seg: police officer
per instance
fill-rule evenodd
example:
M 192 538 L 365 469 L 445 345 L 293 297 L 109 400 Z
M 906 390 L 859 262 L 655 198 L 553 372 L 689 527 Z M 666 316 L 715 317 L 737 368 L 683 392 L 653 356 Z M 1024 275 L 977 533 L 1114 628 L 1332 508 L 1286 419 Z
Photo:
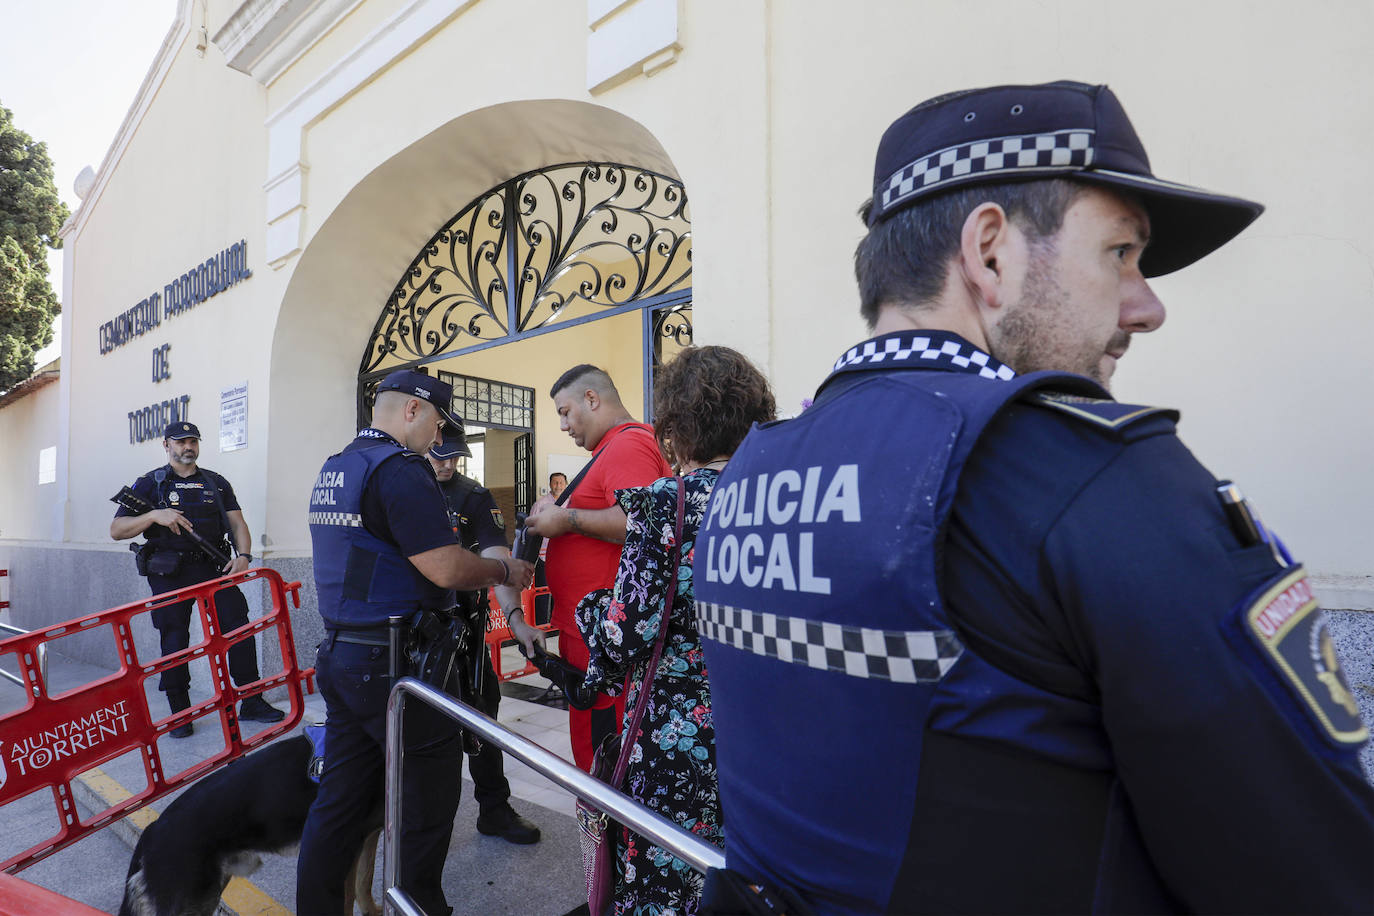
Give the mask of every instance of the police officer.
M 110 536 L 117 541 L 144 535 L 148 541 L 147 575 L 152 594 L 157 595 L 248 569 L 252 562 L 251 535 L 230 483 L 221 475 L 198 466 L 200 435 L 197 425 L 182 421 L 167 425 L 162 443 L 169 463 L 138 478 L 131 490 L 156 509 L 140 514 L 120 505 L 110 526 Z M 159 636 L 163 656 L 189 646 L 189 628 L 194 599 L 154 609 L 150 616 Z M 248 623 L 248 604 L 239 589 L 233 586 L 217 591 L 214 601 L 221 633 L 233 630 Z M 254 638 L 250 637 L 234 644 L 227 653 L 233 683 L 241 687 L 260 679 Z M 161 673 L 158 688 L 165 693 L 173 714 L 189 707 L 190 673 L 184 664 Z M 258 693 L 240 702 L 240 719 L 273 723 L 284 719 L 284 712 L 269 705 Z M 228 555 L 231 542 L 233 557 L 226 565 L 205 553 L 188 534 L 193 531 Z M 170 731 L 172 738 L 183 738 L 193 734 L 193 724 L 189 722 Z
M 297 907 L 300 914 L 341 914 L 346 876 L 362 845 L 383 792 L 385 712 L 390 685 L 386 622 L 395 614 L 415 623 L 423 612 L 452 609 L 455 590 L 505 585 L 520 589 L 531 581 L 532 567 L 521 560 L 478 557 L 459 545 L 450 525 L 440 490 L 424 454 L 440 440 L 445 423 L 456 428 L 460 422 L 451 412 L 452 386 L 418 372 L 398 369 L 379 384 L 371 423 L 343 451 L 327 459 L 312 490 L 309 515 L 318 603 L 326 634 L 317 651 L 317 677 L 327 710 L 325 763 L 317 796 L 306 821 L 298 858 Z M 405 713 L 400 886 L 430 915 L 450 913 L 440 882 L 460 790 L 461 735 L 455 723 L 421 703 L 409 703 Z
M 1121 105 L 1107 87 L 1066 82 L 974 90 L 929 100 L 898 119 L 883 136 L 856 264 L 863 313 L 875 336 L 841 354 L 810 408 L 797 418 L 754 430 L 720 478 L 696 549 L 695 584 L 715 707 L 728 866 L 745 880 L 799 895 L 819 912 L 1369 912 L 1374 905 L 1374 797 L 1356 758 L 1367 736 L 1305 573 L 1230 486 L 1213 478 L 1175 437 L 1176 412 L 1113 402 L 1105 388 L 1134 334 L 1157 329 L 1165 312 L 1145 279 L 1184 267 L 1226 243 L 1262 212 L 1260 205 L 1157 179 Z
M 504 522 L 490 490 L 455 469 L 459 457 L 472 457 L 461 424 L 445 430 L 442 442 L 429 450 L 428 457 L 445 498 L 450 523 L 462 546 L 485 557 L 508 559 L 511 555 L 506 542 Z M 477 828 L 483 835 L 498 835 L 513 843 L 524 845 L 539 842 L 540 828 L 514 811 L 509 802 L 510 788 L 503 771 L 503 752 L 491 742 L 483 742 L 480 750 L 468 758 L 479 813 Z M 491 719 L 497 719 L 501 690 L 483 641 L 476 645 L 484 669 L 481 676 L 481 708 Z M 459 603 L 485 625 L 489 608 L 486 590 L 460 592 Z M 512 622 L 512 633 L 529 647 L 531 643 L 543 644 L 543 634 L 519 619 Z M 501 608 L 520 608 L 520 591 L 504 584 L 494 589 Z

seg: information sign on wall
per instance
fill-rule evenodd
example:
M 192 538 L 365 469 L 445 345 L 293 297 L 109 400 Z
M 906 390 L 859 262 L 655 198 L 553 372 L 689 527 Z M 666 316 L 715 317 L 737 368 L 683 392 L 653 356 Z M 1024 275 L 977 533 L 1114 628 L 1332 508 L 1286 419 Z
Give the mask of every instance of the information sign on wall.
M 221 453 L 246 448 L 246 426 L 248 395 L 248 382 L 244 382 L 220 389 L 220 423 L 219 448 Z

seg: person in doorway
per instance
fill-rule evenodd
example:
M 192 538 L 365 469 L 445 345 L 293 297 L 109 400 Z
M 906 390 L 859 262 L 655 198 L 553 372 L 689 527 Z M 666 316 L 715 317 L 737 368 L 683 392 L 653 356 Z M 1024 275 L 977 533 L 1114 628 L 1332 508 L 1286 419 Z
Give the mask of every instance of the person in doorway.
M 318 604 L 326 635 L 317 650 L 317 680 L 326 704 L 325 758 L 318 794 L 306 821 L 298 857 L 296 905 L 301 916 L 336 916 L 343 911 L 345 878 L 371 827 L 371 814 L 383 796 L 387 702 L 392 683 L 388 654 L 389 617 L 401 615 L 418 635 L 426 630 L 420 622 L 447 618 L 455 604 L 454 590 L 506 586 L 521 590 L 531 581 L 532 565 L 517 559 L 479 557 L 461 546 L 453 532 L 442 493 L 424 453 L 440 442 L 445 424 L 456 428 L 451 386 L 414 370 L 397 370 L 379 384 L 371 422 L 343 451 L 326 460 L 312 490 L 309 518 Z M 450 914 L 441 879 L 459 798 L 462 734 L 455 722 L 421 702 L 405 708 L 400 884 L 427 914 Z
M 138 478 L 130 489 L 155 509 L 139 514 L 121 504 L 111 522 L 110 536 L 117 541 L 144 535 L 148 541 L 147 578 L 153 596 L 246 570 L 252 564 L 251 535 L 232 487 L 224 477 L 198 465 L 200 433 L 196 424 L 183 421 L 170 424 L 164 429 L 163 447 L 168 459 L 167 464 Z M 190 599 L 152 610 L 150 616 L 159 636 L 163 656 L 189 647 L 190 621 L 195 602 Z M 248 603 L 236 585 L 216 591 L 214 600 L 219 630 L 225 634 L 248 623 Z M 236 642 L 227 652 L 231 678 L 240 688 L 260 678 L 254 637 Z M 190 672 L 185 664 L 163 671 L 157 688 L 166 694 L 170 711 L 175 713 L 190 707 Z M 269 705 L 259 693 L 242 700 L 238 714 L 241 719 L 271 723 L 283 720 L 285 712 Z M 233 558 L 225 565 L 205 553 L 189 535 L 192 531 Z M 194 724 L 188 722 L 169 731 L 173 739 L 191 736 Z
M 562 493 L 568 483 L 568 479 L 566 475 L 561 472 L 555 472 L 549 475 L 549 488 L 548 492 L 551 497 L 556 500 Z
M 491 491 L 456 470 L 458 458 L 471 456 L 461 422 L 445 430 L 442 442 L 429 451 L 428 458 L 445 498 L 451 525 L 463 547 L 486 558 L 510 559 L 504 523 Z M 510 803 L 510 786 L 505 776 L 502 750 L 490 742 L 483 742 L 480 751 L 469 755 L 469 768 L 474 786 L 474 797 L 479 807 L 477 830 L 484 835 L 498 835 L 512 843 L 526 845 L 540 841 L 540 828 L 514 810 Z M 482 712 L 497 720 L 501 695 L 499 683 L 482 637 L 489 609 L 486 589 L 458 592 L 458 606 L 480 624 L 483 630 L 470 635 L 477 644 L 483 669 L 480 696 Z M 513 635 L 531 652 L 534 643 L 543 644 L 543 634 L 519 619 L 511 627 Z M 509 585 L 498 585 L 494 590 L 499 609 L 520 608 L 520 591 Z
M 585 669 L 588 661 L 587 647 L 578 630 L 573 613 L 579 601 L 592 590 L 613 585 L 625 534 L 625 514 L 615 503 L 616 490 L 642 486 L 672 473 L 659 449 L 651 427 L 632 419 L 608 373 L 585 363 L 566 370 L 550 390 L 563 429 L 578 446 L 592 452 L 592 460 L 574 482 L 564 505 L 556 506 L 547 494 L 534 505 L 526 525 L 547 540 L 546 576 L 553 602 L 552 622 L 559 632 L 559 654 L 574 666 Z M 623 699 L 602 695 L 590 710 L 569 709 L 571 743 L 576 765 L 590 772 L 595 746 L 606 736 L 614 734 L 623 715 Z M 522 610 L 511 611 L 512 621 L 523 618 Z
M 1260 204 L 1158 179 L 1119 100 L 1106 86 L 1064 81 L 960 91 L 923 102 L 894 122 L 881 139 L 856 265 L 862 312 L 874 335 L 843 352 L 800 417 L 751 432 L 721 477 L 696 547 L 696 604 L 711 677 L 729 868 L 711 888 L 770 887 L 823 913 L 1090 913 L 1368 913 L 1374 904 L 1374 796 L 1358 757 L 1368 736 L 1307 576 L 1229 482 L 1216 480 L 1176 437 L 1177 411 L 1114 402 L 1107 389 L 1134 336 L 1158 329 L 1166 314 L 1148 279 L 1188 266 L 1231 240 L 1262 212 Z

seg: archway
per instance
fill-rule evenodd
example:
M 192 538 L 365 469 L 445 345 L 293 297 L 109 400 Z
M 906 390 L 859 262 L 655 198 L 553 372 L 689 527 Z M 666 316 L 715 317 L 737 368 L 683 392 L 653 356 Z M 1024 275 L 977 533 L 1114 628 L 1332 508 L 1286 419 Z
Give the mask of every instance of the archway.
M 269 403 L 268 520 L 274 550 L 288 555 L 309 553 L 309 538 L 302 503 L 314 474 L 329 449 L 341 447 L 356 429 L 359 351 L 378 323 L 378 312 L 397 290 L 397 280 L 437 231 L 493 188 L 559 163 L 621 163 L 681 184 L 674 166 L 654 137 L 637 122 L 603 107 L 564 99 L 501 104 L 459 117 L 403 149 L 362 179 L 328 216 L 303 250 L 284 295 L 272 343 Z M 309 443 L 301 442 L 303 426 L 309 429 Z

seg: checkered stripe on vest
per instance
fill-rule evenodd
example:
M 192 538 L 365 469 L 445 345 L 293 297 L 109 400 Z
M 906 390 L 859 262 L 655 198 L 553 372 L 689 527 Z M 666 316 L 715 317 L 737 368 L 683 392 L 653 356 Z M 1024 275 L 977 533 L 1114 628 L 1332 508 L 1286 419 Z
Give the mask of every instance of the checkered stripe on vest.
M 908 164 L 891 175 L 881 193 L 883 211 L 913 195 L 933 190 L 944 184 L 973 175 L 1001 172 L 1013 177 L 1019 173 L 1070 168 L 1085 168 L 1092 164 L 1094 153 L 1093 143 L 1095 131 L 1089 129 L 1070 129 L 1046 133 L 1016 135 L 962 144 L 941 150 Z
M 330 512 L 310 512 L 308 516 L 308 524 L 315 525 L 333 525 L 351 527 L 358 527 L 362 526 L 361 514 L 355 513 Z
M 706 638 L 764 657 L 862 678 L 870 678 L 902 683 L 927 683 L 939 681 L 964 651 L 955 634 L 948 630 L 894 631 L 855 627 L 778 615 L 711 603 L 696 602 L 699 631 Z
M 879 341 L 868 341 L 849 350 L 835 362 L 832 372 L 857 363 L 892 363 L 919 362 L 936 366 L 943 364 L 968 371 L 976 369 L 980 377 L 1010 381 L 1016 374 L 1014 370 L 970 344 L 947 340 L 934 340 L 929 336 L 918 333 L 909 338 L 901 337 L 889 338 L 882 342 L 883 346 L 879 349 Z

